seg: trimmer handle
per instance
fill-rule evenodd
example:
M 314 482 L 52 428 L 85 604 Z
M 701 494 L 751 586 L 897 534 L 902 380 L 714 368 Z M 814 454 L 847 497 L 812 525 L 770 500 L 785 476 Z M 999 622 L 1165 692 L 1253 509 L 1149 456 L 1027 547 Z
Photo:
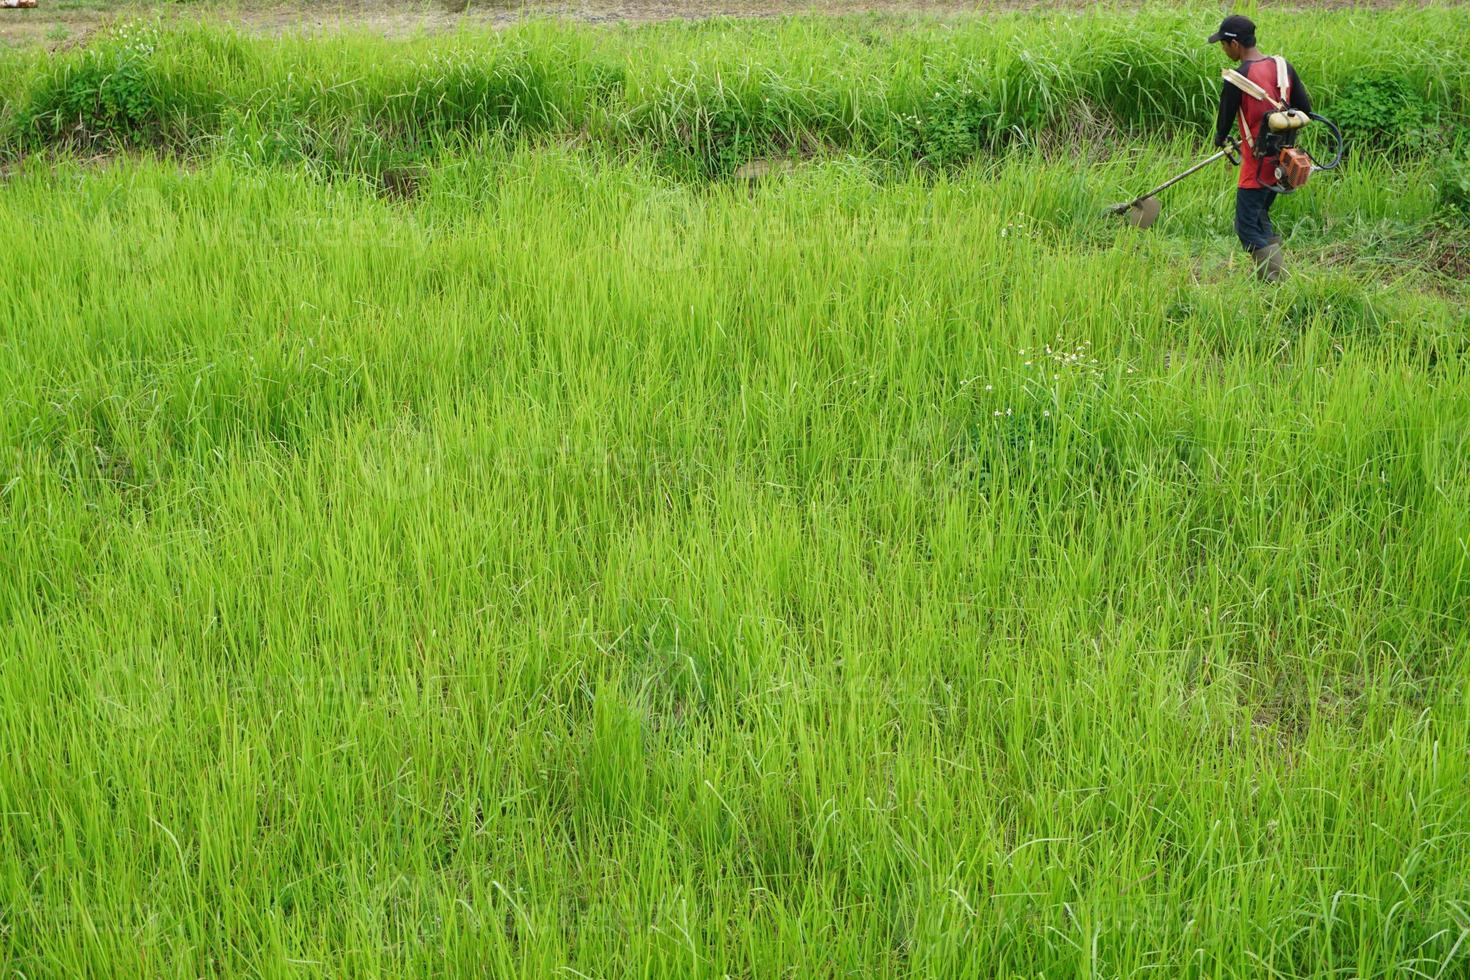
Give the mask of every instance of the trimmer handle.
M 1239 166 L 1241 162 L 1239 143 L 1232 137 L 1227 137 L 1226 144 L 1221 146 L 1226 158 L 1232 165 Z

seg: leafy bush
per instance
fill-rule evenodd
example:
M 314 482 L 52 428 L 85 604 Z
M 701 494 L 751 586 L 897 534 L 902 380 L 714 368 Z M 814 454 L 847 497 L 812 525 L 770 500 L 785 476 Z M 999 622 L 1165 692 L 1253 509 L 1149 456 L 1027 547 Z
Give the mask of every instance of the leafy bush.
M 899 145 L 911 156 L 925 163 L 941 167 L 960 164 L 974 156 L 994 140 L 1000 111 L 983 93 L 965 83 L 952 87 L 939 89 L 913 114 L 899 118 Z
M 162 31 L 155 26 L 125 23 L 96 38 L 87 48 L 37 61 L 38 69 L 28 79 L 12 78 L 6 90 L 19 93 L 8 114 L 0 111 L 0 153 L 57 146 L 87 149 L 156 146 L 178 149 L 219 135 L 220 106 L 229 98 L 220 81 L 238 69 L 247 49 L 234 34 L 200 28 Z
M 154 136 L 161 127 L 163 113 L 150 67 L 157 37 L 149 30 L 121 31 L 116 44 L 86 51 L 79 60 L 58 62 L 52 73 L 41 78 L 20 112 L 20 127 L 25 141 L 32 144 L 62 143 L 129 142 Z
M 1383 73 L 1375 73 L 1350 81 L 1332 107 L 1332 118 L 1339 123 L 1346 139 L 1356 146 L 1384 150 L 1393 150 L 1425 136 L 1436 126 L 1438 113 L 1435 106 L 1400 76 Z

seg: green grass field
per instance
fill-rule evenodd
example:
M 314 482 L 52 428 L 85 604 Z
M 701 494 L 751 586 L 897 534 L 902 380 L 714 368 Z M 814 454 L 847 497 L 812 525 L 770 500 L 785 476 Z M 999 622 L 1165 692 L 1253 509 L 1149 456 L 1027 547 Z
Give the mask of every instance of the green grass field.
M 870 18 L 597 30 L 538 24 L 494 37 L 253 39 L 216 28 L 127 28 L 76 51 L 2 56 L 0 230 L 0 972 L 6 976 L 1043 977 L 1463 977 L 1470 973 L 1470 297 L 1458 171 L 1470 79 L 1466 9 L 1316 12 L 1290 55 L 1358 127 L 1354 155 L 1278 207 L 1294 275 L 1275 289 L 1256 285 L 1230 231 L 1233 175 L 1213 169 L 1168 193 L 1162 223 L 1142 234 L 1101 213 L 1199 156 L 1220 64 L 1187 35 L 1192 19 L 1163 9 L 937 22 Z M 1388 71 L 1420 128 L 1396 131 L 1349 76 Z M 1137 90 L 1115 86 L 1110 66 L 1138 33 L 1159 39 Z M 1446 39 L 1438 55 L 1398 61 L 1411 37 Z M 762 181 L 729 178 L 750 160 L 783 162 Z

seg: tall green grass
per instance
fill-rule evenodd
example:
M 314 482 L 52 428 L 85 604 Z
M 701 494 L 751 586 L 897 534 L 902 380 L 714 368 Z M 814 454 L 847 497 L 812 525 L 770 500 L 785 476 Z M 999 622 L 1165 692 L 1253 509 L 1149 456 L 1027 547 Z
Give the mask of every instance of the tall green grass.
M 499 140 L 434 160 L 411 203 L 293 166 L 131 159 L 105 166 L 26 167 L 0 191 L 0 227 L 28 229 L 0 288 L 0 758 L 0 969 L 20 975 L 977 976 L 1461 976 L 1470 962 L 1470 730 L 1465 709 L 1470 588 L 1469 390 L 1463 289 L 1409 262 L 1436 205 L 1412 174 L 1370 162 L 1282 203 L 1297 276 L 1278 291 L 1253 288 L 1229 246 L 1223 171 L 1182 186 L 1150 237 L 1100 219 L 1101 203 L 1164 172 L 1182 144 L 1098 165 L 1020 153 L 950 173 L 879 177 L 859 161 L 825 161 L 753 187 L 671 181 L 657 160 Z
M 673 170 L 720 177 L 756 157 L 834 150 L 947 167 L 1008 145 L 1088 138 L 1111 143 L 1208 130 L 1219 88 L 1220 54 L 1200 40 L 1210 23 L 1170 7 L 1131 12 L 1008 13 L 930 21 L 862 18 L 658 25 L 612 31 L 539 22 L 503 32 L 397 42 L 366 36 L 263 39 L 218 27 L 125 26 L 75 52 L 0 54 L 0 146 L 13 153 L 55 145 L 89 148 L 140 144 L 193 152 L 222 149 L 254 162 L 307 158 L 334 169 L 373 169 L 416 159 L 428 148 L 497 130 L 590 140 L 616 148 L 655 149 Z M 1283 11 L 1260 16 L 1265 41 L 1290 55 L 1325 109 L 1344 96 L 1344 111 L 1376 140 L 1383 125 L 1445 133 L 1465 125 L 1470 62 L 1460 41 L 1470 25 L 1464 6 L 1374 11 Z M 1372 101 L 1382 88 L 1354 90 L 1369 75 L 1401 95 L 1382 107 Z

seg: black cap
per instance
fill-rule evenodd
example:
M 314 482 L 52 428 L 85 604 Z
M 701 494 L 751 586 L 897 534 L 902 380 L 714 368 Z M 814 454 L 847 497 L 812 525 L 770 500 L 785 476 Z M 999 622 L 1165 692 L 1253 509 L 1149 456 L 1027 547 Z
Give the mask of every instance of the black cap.
M 1239 15 L 1229 15 L 1222 21 L 1218 30 L 1208 38 L 1208 42 L 1212 44 L 1227 40 L 1232 41 L 1240 41 L 1244 39 L 1254 40 L 1256 32 L 1256 26 L 1249 18 Z

